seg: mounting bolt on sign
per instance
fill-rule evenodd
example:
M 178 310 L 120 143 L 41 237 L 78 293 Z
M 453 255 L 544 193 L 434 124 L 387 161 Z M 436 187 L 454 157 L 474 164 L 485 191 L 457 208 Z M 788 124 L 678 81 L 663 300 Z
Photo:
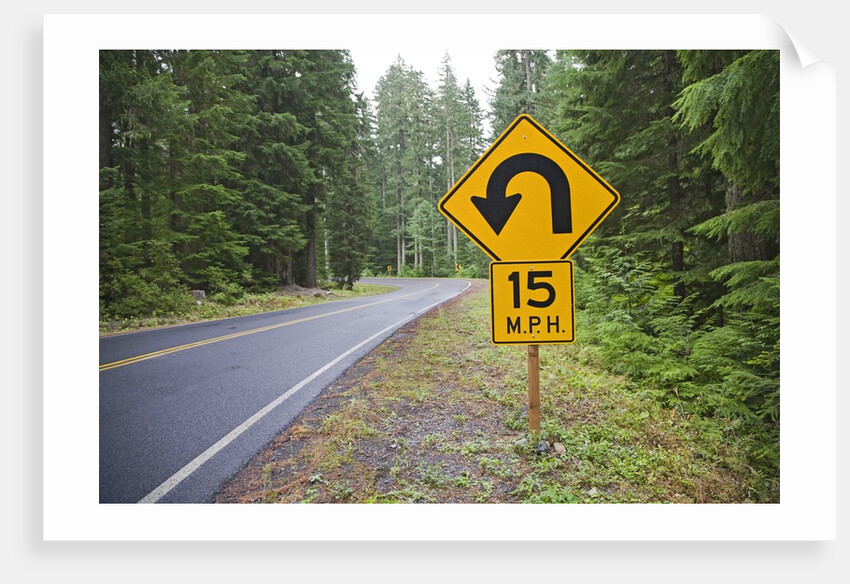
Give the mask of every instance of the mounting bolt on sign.
M 527 344 L 529 375 L 529 427 L 532 432 L 539 432 L 538 349 L 541 343 L 570 343 L 575 341 L 573 263 L 568 258 L 618 204 L 621 197 L 607 182 L 530 116 L 523 114 L 516 118 L 490 147 L 439 202 L 439 211 L 494 260 L 490 266 L 491 312 L 491 341 L 495 344 Z

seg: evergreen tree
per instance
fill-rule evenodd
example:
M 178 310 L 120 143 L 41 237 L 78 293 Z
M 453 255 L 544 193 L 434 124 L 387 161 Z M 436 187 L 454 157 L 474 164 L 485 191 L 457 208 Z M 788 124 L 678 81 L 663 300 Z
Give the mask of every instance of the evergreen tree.
M 100 189 L 100 287 L 101 311 L 104 316 L 122 318 L 144 314 L 178 312 L 188 306 L 187 297 L 182 293 L 184 277 L 172 248 L 170 225 L 171 199 L 166 195 L 176 187 L 177 178 L 171 172 L 174 144 L 191 129 L 192 119 L 187 113 L 188 105 L 184 90 L 177 86 L 167 62 L 168 54 L 161 51 L 102 51 L 100 55 Z
M 467 167 L 463 149 L 462 137 L 458 134 L 462 131 L 464 118 L 466 114 L 465 107 L 449 55 L 447 52 L 443 59 L 434 117 L 439 127 L 437 145 L 442 164 L 446 190 L 450 189 Z M 456 227 L 446 219 L 445 222 L 447 255 L 452 265 L 457 264 L 458 254 L 458 236 Z
M 300 100 L 293 105 L 300 122 L 307 128 L 307 156 L 313 169 L 315 180 L 310 183 L 302 196 L 305 207 L 304 224 L 307 240 L 302 259 L 303 281 L 307 287 L 315 287 L 325 264 L 323 256 L 324 246 L 318 245 L 325 237 L 320 232 L 324 223 L 322 214 L 326 204 L 329 190 L 335 174 L 345 172 L 344 167 L 349 159 L 340 153 L 347 152 L 354 135 L 357 119 L 353 103 L 354 67 L 347 51 L 323 50 L 295 51 L 298 62 L 298 83 Z
M 693 165 L 687 157 L 688 146 L 682 139 L 682 130 L 672 123 L 672 106 L 680 81 L 674 55 L 663 51 L 588 51 L 558 53 L 546 81 L 546 98 L 540 115 L 544 124 L 622 194 L 620 205 L 574 255 L 579 269 L 588 271 L 591 284 L 576 291 L 577 302 L 593 314 L 598 339 L 612 359 L 627 346 L 633 347 L 627 358 L 619 359 L 620 370 L 636 378 L 653 379 L 673 394 L 674 385 L 688 380 L 692 372 L 688 365 L 677 361 L 686 348 L 694 324 L 691 304 L 686 301 L 685 270 L 687 265 L 685 229 L 707 212 L 707 203 L 692 188 Z
M 430 105 L 430 93 L 421 73 L 410 68 L 399 56 L 378 83 L 376 91 L 377 109 L 377 150 L 382 162 L 382 209 L 386 225 L 394 236 L 396 245 L 395 264 L 397 273 L 403 273 L 408 260 L 407 221 L 419 200 L 428 192 L 427 165 L 431 159 L 428 140 L 429 124 L 427 112 Z
M 553 130 L 562 134 L 569 145 L 622 192 L 629 195 L 603 226 L 603 233 L 612 233 L 628 223 L 629 233 L 620 239 L 634 251 L 646 252 L 666 273 L 674 294 L 682 301 L 687 295 L 688 271 L 693 264 L 686 255 L 686 229 L 712 212 L 717 203 L 696 187 L 697 164 L 686 156 L 692 145 L 678 125 L 674 124 L 672 104 L 681 89 L 681 70 L 671 51 L 591 51 L 580 53 L 561 54 L 549 82 L 553 87 L 549 98 Z
M 459 146 L 458 159 L 462 161 L 462 173 L 471 168 L 489 145 L 484 139 L 483 121 L 484 117 L 471 82 L 467 79 L 461 91 L 462 112 L 458 122 L 456 133 Z M 461 237 L 462 242 L 458 244 L 458 251 L 456 261 L 463 269 L 463 273 L 471 277 L 486 278 L 489 272 L 490 258 L 476 245 L 466 237 Z
M 241 52 L 193 51 L 176 51 L 169 55 L 169 64 L 174 72 L 175 81 L 186 89 L 191 127 L 188 132 L 181 133 L 173 143 L 169 172 L 180 181 L 169 193 L 171 204 L 169 223 L 172 245 L 176 248 L 182 269 L 190 286 L 230 297 L 240 297 L 242 284 L 246 283 L 248 267 L 244 260 L 248 252 L 244 238 L 234 228 L 232 223 L 240 197 L 238 187 L 242 179 L 240 167 L 245 158 L 240 139 L 251 106 L 249 98 L 236 87 L 245 80 L 240 71 L 244 65 L 245 55 Z
M 551 59 L 547 51 L 523 49 L 525 50 L 498 50 L 494 58 L 497 70 L 500 76 L 498 85 L 493 95 L 491 103 L 491 111 L 493 131 L 492 142 L 503 131 L 521 114 L 536 115 L 544 81 Z
M 724 293 L 713 303 L 723 318 L 695 343 L 692 359 L 699 371 L 699 388 L 709 388 L 726 399 L 717 407 L 757 427 L 765 434 L 754 454 L 764 465 L 779 466 L 779 388 L 779 51 L 719 52 L 687 52 L 679 53 L 689 84 L 676 104 L 679 118 L 686 127 L 703 138 L 695 152 L 707 158 L 724 177 L 725 208 L 722 213 L 693 227 L 692 232 L 727 244 L 728 263 L 713 270 L 709 276 L 725 286 Z
M 679 57 L 685 65 L 685 76 L 691 83 L 676 103 L 681 121 L 692 131 L 711 125 L 712 129 L 697 148 L 726 179 L 725 190 L 726 216 L 724 223 L 731 261 L 768 260 L 778 253 L 779 121 L 779 88 L 778 51 L 753 51 L 741 55 L 733 51 L 715 51 L 709 52 L 681 51 Z M 761 214 L 766 214 L 770 219 L 761 222 L 761 229 L 754 221 L 736 219 L 736 215 L 754 213 L 746 208 L 756 204 Z
M 337 120 L 340 144 L 328 174 L 329 189 L 326 212 L 328 263 L 333 281 L 350 290 L 362 274 L 369 252 L 375 211 L 374 202 L 368 191 L 369 184 L 366 145 L 371 136 L 371 128 L 366 104 L 361 95 L 354 101 L 349 100 L 344 104 L 347 111 L 340 111 Z
M 242 197 L 236 209 L 237 223 L 249 247 L 249 256 L 255 285 L 262 288 L 293 282 L 292 263 L 294 254 L 304 248 L 307 242 L 300 220 L 305 210 L 301 197 L 314 177 L 306 153 L 306 129 L 287 108 L 295 68 L 284 51 L 255 51 L 250 54 L 247 65 L 248 77 L 245 89 L 254 97 L 254 107 L 251 115 L 244 127 L 242 140 L 246 155 L 243 165 Z
M 364 168 L 364 179 L 367 186 L 366 194 L 371 212 L 369 231 L 370 235 L 366 263 L 366 270 L 374 274 L 387 274 L 386 267 L 394 263 L 397 249 L 395 238 L 388 223 L 386 179 L 384 172 L 384 157 L 379 155 L 376 131 L 377 122 L 373 102 L 364 99 L 360 110 L 362 138 L 360 144 Z
M 458 140 L 460 144 L 460 154 L 463 161 L 469 165 L 475 162 L 488 146 L 484 139 L 483 119 L 484 115 L 481 109 L 479 100 L 475 93 L 475 90 L 470 80 L 466 79 L 460 95 L 461 102 L 463 106 L 462 113 L 458 122 Z

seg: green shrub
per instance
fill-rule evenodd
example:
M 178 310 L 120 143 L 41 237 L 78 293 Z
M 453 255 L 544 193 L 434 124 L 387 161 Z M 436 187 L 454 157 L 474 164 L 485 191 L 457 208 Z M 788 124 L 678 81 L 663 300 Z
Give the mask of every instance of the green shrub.
M 158 316 L 170 314 L 184 314 L 191 308 L 193 300 L 191 294 L 188 290 L 176 288 L 163 289 L 156 283 L 145 280 L 140 274 L 128 272 L 118 276 L 104 286 L 107 298 L 114 298 L 113 303 L 103 302 L 101 317 L 117 319 L 125 319 L 146 316 Z

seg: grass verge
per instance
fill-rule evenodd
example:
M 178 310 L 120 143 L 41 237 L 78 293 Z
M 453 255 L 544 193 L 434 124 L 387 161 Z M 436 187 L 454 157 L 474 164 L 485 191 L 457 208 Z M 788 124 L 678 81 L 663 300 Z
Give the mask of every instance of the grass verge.
M 290 426 L 221 488 L 215 501 L 221 503 L 722 503 L 753 502 L 754 471 L 747 466 L 745 453 L 737 451 L 725 437 L 723 421 L 684 416 L 678 411 L 663 410 L 626 379 L 605 373 L 590 348 L 581 344 L 541 346 L 540 355 L 542 429 L 539 436 L 528 434 L 526 346 L 493 346 L 489 341 L 489 301 L 486 281 L 476 281 L 468 292 L 406 326 L 339 378 Z
M 292 286 L 274 292 L 258 294 L 248 294 L 242 297 L 238 303 L 224 304 L 212 301 L 205 301 L 199 304 L 191 305 L 185 313 L 143 317 L 123 320 L 100 320 L 99 329 L 101 335 L 195 322 L 281 310 L 354 297 L 380 294 L 396 290 L 397 286 L 372 284 L 355 283 L 352 290 L 338 289 L 309 289 Z

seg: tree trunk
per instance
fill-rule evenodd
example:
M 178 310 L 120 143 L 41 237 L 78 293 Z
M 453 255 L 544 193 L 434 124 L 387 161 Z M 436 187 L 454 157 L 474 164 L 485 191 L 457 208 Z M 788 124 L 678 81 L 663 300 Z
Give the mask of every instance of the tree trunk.
M 397 264 L 396 269 L 397 273 L 400 273 L 403 263 L 403 237 L 402 233 L 403 227 L 401 213 L 397 212 L 396 215 L 396 228 L 397 232 L 396 241 Z
M 400 255 L 401 253 L 400 262 L 400 270 L 405 267 L 406 261 L 406 239 L 405 234 L 406 226 L 405 217 L 402 215 L 400 218 Z
M 323 217 L 323 223 L 324 227 L 323 230 L 324 248 L 325 266 L 325 270 L 326 274 L 330 275 L 331 268 L 330 267 L 329 240 L 327 226 L 327 222 L 326 217 Z
M 112 121 L 111 112 L 105 89 L 102 84 L 100 87 L 99 122 L 99 169 L 111 167 Z M 105 189 L 105 184 L 100 186 Z
M 729 253 L 731 262 L 766 260 L 770 258 L 770 248 L 767 242 L 761 239 L 752 231 L 746 230 L 738 232 L 730 232 L 728 238 Z M 753 202 L 755 198 L 748 196 L 727 179 L 725 186 L 726 208 L 730 211 L 743 204 Z
M 677 142 L 676 135 L 671 133 L 668 139 L 668 163 L 670 175 L 667 181 L 668 193 L 670 205 L 670 222 L 674 226 L 676 240 L 671 242 L 671 266 L 675 280 L 674 287 L 674 292 L 680 299 L 684 299 L 686 295 L 686 290 L 680 275 L 684 270 L 684 234 L 680 226 L 682 221 L 682 201 L 683 197 L 678 173 L 679 169 L 678 165 Z
M 535 115 L 534 106 L 532 99 L 533 86 L 531 64 L 531 50 L 523 50 L 522 54 L 525 70 L 525 79 L 527 96 L 525 98 L 529 115 Z
M 458 252 L 457 227 L 452 226 L 452 235 L 453 257 L 453 261 L 455 265 L 457 264 Z
M 305 284 L 306 288 L 315 288 L 317 284 L 316 277 L 316 249 L 317 241 L 316 224 L 315 197 L 311 196 L 308 200 L 310 207 L 306 214 L 306 228 L 308 236 L 308 241 L 306 247 L 306 261 Z
M 686 290 L 680 275 L 684 270 L 684 234 L 681 228 L 683 209 L 683 195 L 679 178 L 678 143 L 677 135 L 675 130 L 670 130 L 667 141 L 667 159 L 668 171 L 667 188 L 670 207 L 669 222 L 674 226 L 676 239 L 671 242 L 671 266 L 675 280 L 674 287 L 674 292 L 677 297 L 684 299 L 686 295 Z M 663 85 L 666 93 L 672 98 L 675 94 L 675 88 L 673 83 L 675 55 L 673 51 L 664 51 L 663 56 Z M 675 114 L 671 106 L 666 114 L 671 117 Z
M 455 265 L 457 262 L 457 228 L 447 220 L 447 256 L 450 252 Z M 448 188 L 449 190 L 455 184 L 456 178 L 454 165 L 454 161 L 450 148 L 448 156 L 451 162 L 448 166 L 449 173 L 447 174 Z M 447 142 L 449 135 L 447 130 Z
M 293 261 L 290 259 L 286 261 L 284 275 L 284 285 L 290 285 L 294 283 Z

